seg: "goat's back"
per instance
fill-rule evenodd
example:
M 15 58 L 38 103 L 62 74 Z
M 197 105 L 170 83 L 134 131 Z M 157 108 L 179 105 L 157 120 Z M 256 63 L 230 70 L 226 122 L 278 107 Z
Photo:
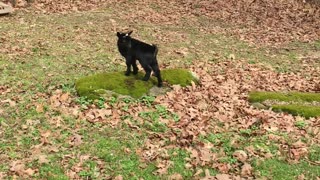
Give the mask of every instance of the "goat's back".
M 151 54 L 156 55 L 158 50 L 157 46 L 148 44 L 144 42 L 140 41 L 136 39 L 132 39 L 131 42 L 132 50 L 133 50 L 140 53 L 147 54 Z

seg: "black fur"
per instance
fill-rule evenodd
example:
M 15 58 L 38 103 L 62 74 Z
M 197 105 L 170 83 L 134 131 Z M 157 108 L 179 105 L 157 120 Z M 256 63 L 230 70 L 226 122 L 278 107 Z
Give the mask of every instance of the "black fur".
M 127 69 L 125 75 L 129 76 L 131 72 L 131 65 L 133 68 L 133 74 L 137 74 L 138 72 L 138 68 L 136 62 L 137 59 L 145 71 L 146 73 L 143 79 L 141 80 L 145 81 L 148 81 L 150 77 L 151 73 L 151 71 L 153 71 L 158 81 L 158 87 L 162 87 L 162 81 L 160 73 L 160 71 L 156 57 L 158 52 L 158 49 L 156 45 L 150 45 L 146 43 L 140 41 L 136 39 L 130 37 L 132 31 L 128 32 L 130 33 L 123 33 L 117 32 L 118 41 L 117 43 L 119 52 L 126 60 Z

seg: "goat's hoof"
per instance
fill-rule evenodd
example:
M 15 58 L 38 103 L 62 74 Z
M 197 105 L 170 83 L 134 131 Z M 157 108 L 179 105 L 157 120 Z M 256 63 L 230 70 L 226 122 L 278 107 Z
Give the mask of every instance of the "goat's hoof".
M 162 83 L 158 83 L 158 87 L 162 87 Z
M 138 71 L 134 71 L 133 73 L 134 75 L 138 74 Z
M 130 74 L 130 72 L 126 72 L 125 75 L 125 76 L 129 76 Z
M 150 79 L 145 77 L 141 79 L 143 80 L 141 81 L 148 81 Z

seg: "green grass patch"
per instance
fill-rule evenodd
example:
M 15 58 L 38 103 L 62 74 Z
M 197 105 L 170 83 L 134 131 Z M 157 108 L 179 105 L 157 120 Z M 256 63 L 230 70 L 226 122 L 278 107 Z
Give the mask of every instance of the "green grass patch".
M 268 179 L 287 180 L 297 179 L 298 175 L 304 174 L 305 178 L 308 179 L 315 179 L 320 176 L 320 166 L 315 166 L 311 165 L 306 162 L 301 162 L 298 164 L 288 164 L 287 162 L 278 160 L 276 159 L 269 159 L 264 161 L 263 161 L 258 165 L 256 165 L 255 169 L 259 172 L 262 177 L 267 177 Z
M 320 148 L 319 144 L 317 147 L 316 145 L 314 146 L 311 148 L 310 147 L 309 156 L 309 160 L 314 161 L 320 161 Z
M 149 81 L 146 82 L 142 80 L 144 73 L 140 72 L 136 75 L 125 76 L 123 72 L 113 72 L 109 73 L 105 73 L 97 74 L 81 78 L 76 83 L 76 89 L 79 95 L 88 97 L 90 99 L 97 99 L 104 94 L 108 93 L 108 91 L 114 92 L 113 96 L 117 94 L 127 95 L 131 96 L 135 98 L 139 98 L 147 94 L 152 87 L 156 85 L 157 82 L 155 77 L 151 77 Z M 181 86 L 185 86 L 190 85 L 192 81 L 197 81 L 188 70 L 182 69 L 170 69 L 161 71 L 163 80 L 171 84 L 180 84 Z
M 105 130 L 85 138 L 92 141 L 81 146 L 81 152 L 88 153 L 92 154 L 105 162 L 105 170 L 104 174 L 114 177 L 118 175 L 122 175 L 124 179 L 157 179 L 157 177 L 152 173 L 156 170 L 156 166 L 152 163 L 144 164 L 146 163 L 141 162 L 139 156 L 135 153 L 135 149 L 143 144 L 144 137 L 139 135 L 134 134 L 121 130 L 115 130 L 105 129 Z M 81 173 L 83 177 L 87 177 L 94 178 L 94 171 L 96 164 L 89 161 L 85 163 L 86 169 Z M 130 149 L 130 152 L 126 151 L 126 149 Z
M 168 170 L 168 174 L 171 175 L 177 173 L 178 173 L 184 177 L 185 179 L 189 179 L 192 177 L 193 173 L 192 171 L 187 169 L 185 165 L 186 165 L 187 161 L 186 160 L 187 157 L 188 159 L 189 155 L 185 150 L 179 149 L 175 149 L 169 152 L 170 156 L 170 160 L 174 163 L 173 164 Z
M 264 102 L 271 100 L 271 102 L 269 102 L 268 106 L 272 107 L 273 110 L 277 112 L 286 112 L 294 115 L 298 115 L 303 116 L 307 118 L 320 116 L 320 106 L 318 105 L 314 105 L 311 103 L 319 103 L 320 101 L 320 93 L 293 92 L 284 93 L 278 92 L 252 92 L 250 93 L 249 94 L 249 101 L 253 103 L 257 103 Z M 286 102 L 284 103 L 279 103 L 281 102 Z
M 40 178 L 44 178 L 49 180 L 53 180 L 57 179 L 62 180 L 66 180 L 70 179 L 64 174 L 64 170 L 62 169 L 61 165 L 57 164 L 52 165 L 46 164 L 44 165 L 42 165 L 39 170 L 39 176 Z

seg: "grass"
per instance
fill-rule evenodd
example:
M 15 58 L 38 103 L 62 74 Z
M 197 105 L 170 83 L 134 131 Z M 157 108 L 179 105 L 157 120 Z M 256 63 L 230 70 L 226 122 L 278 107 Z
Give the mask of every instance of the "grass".
M 171 175 L 177 173 L 179 173 L 183 178 L 187 179 L 192 178 L 193 172 L 189 169 L 186 168 L 185 165 L 187 163 L 186 158 L 190 157 L 189 156 L 189 155 L 185 150 L 179 149 L 173 149 L 170 153 L 169 151 L 170 159 L 173 163 L 173 164 L 168 170 L 168 174 Z
M 135 134 L 131 135 L 129 131 L 124 131 L 124 129 L 119 130 L 106 130 L 100 133 L 94 135 L 90 135 L 89 139 L 95 139 L 92 143 L 88 144 L 84 144 L 81 148 L 83 152 L 89 152 L 93 155 L 101 159 L 105 164 L 105 170 L 104 174 L 114 177 L 118 175 L 122 175 L 126 179 L 134 179 L 138 178 L 149 179 L 158 179 L 152 172 L 156 169 L 155 165 L 151 163 L 144 167 L 143 164 L 140 160 L 138 155 L 133 150 L 143 143 L 144 137 Z M 131 152 L 125 151 L 125 150 L 130 148 Z M 91 162 L 91 165 L 96 166 L 94 162 Z M 88 173 L 82 173 L 88 175 L 90 171 L 85 171 Z M 88 164 L 89 162 L 85 163 Z
M 314 161 L 320 161 L 320 147 L 319 145 L 315 145 L 310 148 L 309 160 Z
M 69 179 L 68 176 L 65 175 L 64 171 L 59 165 L 55 164 L 56 165 L 52 165 L 44 164 L 46 165 L 42 165 L 39 170 L 39 178 L 45 178 L 51 180 L 58 179 L 63 180 L 67 180 Z
M 304 175 L 306 179 L 315 179 L 320 176 L 320 167 L 318 166 L 312 166 L 305 162 L 301 162 L 298 164 L 293 164 L 291 165 L 284 161 L 275 159 L 269 159 L 262 162 L 258 165 L 256 167 L 257 171 L 259 172 L 261 177 L 263 177 L 282 180 L 286 180 L 297 179 L 299 175 L 303 174 Z

